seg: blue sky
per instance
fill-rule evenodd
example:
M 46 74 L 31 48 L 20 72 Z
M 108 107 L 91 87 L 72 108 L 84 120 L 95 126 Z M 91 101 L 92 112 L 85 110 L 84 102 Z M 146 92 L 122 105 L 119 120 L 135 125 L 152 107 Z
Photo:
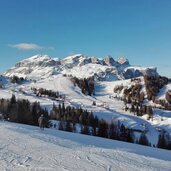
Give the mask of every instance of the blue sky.
M 150 66 L 157 66 L 160 74 L 171 77 L 171 0 L 0 0 L 0 71 L 1 73 L 13 65 L 20 60 L 36 54 L 47 54 L 53 57 L 65 57 L 71 54 L 80 53 L 91 56 L 103 57 L 107 55 L 111 55 L 115 58 L 122 57 L 128 58 L 131 64 L 135 65 Z

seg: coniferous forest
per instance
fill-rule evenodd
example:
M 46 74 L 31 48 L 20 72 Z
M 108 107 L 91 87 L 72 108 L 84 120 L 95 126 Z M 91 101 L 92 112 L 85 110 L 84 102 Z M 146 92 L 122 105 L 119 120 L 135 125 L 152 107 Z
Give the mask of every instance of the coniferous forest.
M 106 138 L 134 143 L 155 147 L 154 145 L 149 143 L 145 132 L 140 132 L 140 136 L 137 140 L 134 135 L 134 130 L 129 129 L 124 125 L 118 121 L 108 122 L 93 115 L 93 113 L 88 111 L 81 108 L 76 108 L 71 106 L 67 106 L 63 103 L 59 104 L 58 106 L 54 104 L 52 110 L 49 112 L 41 107 L 39 102 L 32 103 L 27 100 L 23 99 L 16 99 L 15 95 L 11 95 L 13 96 L 9 100 L 4 99 L 0 99 L 0 111 L 3 115 L 4 119 L 13 122 L 38 126 L 38 118 L 42 113 L 45 117 L 45 126 L 48 128 L 53 127 L 62 131 L 75 132 L 88 135 L 101 137 Z M 171 139 L 170 135 L 166 132 L 160 132 L 157 147 L 171 150 Z M 58 125 L 53 125 L 50 120 L 54 120 L 58 121 Z

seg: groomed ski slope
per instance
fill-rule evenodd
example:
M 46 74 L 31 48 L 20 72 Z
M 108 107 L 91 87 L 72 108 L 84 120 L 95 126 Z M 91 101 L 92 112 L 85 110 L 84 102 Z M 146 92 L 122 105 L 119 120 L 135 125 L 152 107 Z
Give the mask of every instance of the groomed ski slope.
M 40 130 L 38 127 L 12 123 L 0 121 L 0 171 L 11 171 L 126 171 L 162 171 L 171 171 L 171 153 L 170 151 L 133 144 L 116 141 L 95 137 L 78 134 L 64 132 L 51 129 Z

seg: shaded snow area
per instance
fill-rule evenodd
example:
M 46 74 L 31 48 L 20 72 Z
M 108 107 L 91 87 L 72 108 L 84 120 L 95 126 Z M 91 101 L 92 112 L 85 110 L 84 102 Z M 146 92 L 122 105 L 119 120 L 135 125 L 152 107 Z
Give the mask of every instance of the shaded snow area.
M 37 127 L 0 121 L 0 170 L 9 171 L 71 171 L 133 171 L 171 171 L 171 152 L 165 150 L 138 145 L 116 141 L 95 137 L 65 132 L 49 129 L 41 130 Z

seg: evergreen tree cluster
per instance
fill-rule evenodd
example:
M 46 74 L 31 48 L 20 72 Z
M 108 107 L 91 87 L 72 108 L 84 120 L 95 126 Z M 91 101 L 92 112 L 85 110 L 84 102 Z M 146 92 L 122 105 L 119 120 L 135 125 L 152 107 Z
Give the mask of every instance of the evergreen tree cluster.
M 46 127 L 49 127 L 49 117 L 48 112 L 46 109 L 42 109 L 39 102 L 30 103 L 28 100 L 22 99 L 16 99 L 15 95 L 12 95 L 11 99 L 8 100 L 4 99 L 0 99 L 0 112 L 3 113 L 5 119 L 10 121 L 13 122 L 21 123 L 26 124 L 34 125 L 38 125 L 38 119 L 41 114 L 44 114 L 46 122 Z
M 123 100 L 125 104 L 125 109 L 128 110 L 127 104 L 131 104 L 130 112 L 132 112 L 138 116 L 142 116 L 144 114 L 149 114 L 149 118 L 151 118 L 153 113 L 152 111 L 152 107 L 143 105 L 143 102 L 145 98 L 145 95 L 143 91 L 140 90 L 142 90 L 141 79 L 137 78 L 133 78 L 132 77 L 131 82 L 134 82 L 134 85 L 131 85 L 131 87 L 125 87 L 122 85 L 118 85 L 114 87 L 114 93 L 120 94 L 122 90 L 124 95 L 124 97 L 120 99 Z M 156 96 L 159 91 L 162 87 L 168 83 L 168 79 L 167 77 L 157 76 L 151 76 L 145 75 L 144 78 L 147 95 L 148 100 L 152 100 L 154 103 L 159 104 L 160 104 L 162 109 L 169 110 L 171 110 L 171 95 L 170 91 L 166 92 L 165 96 L 167 100 L 157 99 L 156 100 Z
M 95 84 L 94 77 L 87 78 L 81 79 L 79 79 L 75 77 L 71 78 L 71 80 L 75 86 L 77 85 L 81 90 L 83 94 L 88 95 L 86 94 L 90 95 L 88 96 L 95 95 Z
M 49 90 L 42 88 L 37 88 L 39 89 L 35 88 L 32 87 L 31 90 L 32 90 L 35 95 L 36 93 L 36 96 L 43 97 L 41 96 L 46 96 L 51 97 L 51 98 L 56 100 L 56 99 L 60 98 L 64 98 L 64 95 L 61 95 L 57 90 L 56 92 L 51 90 Z
M 65 107 L 64 103 L 61 105 L 60 103 L 57 107 L 54 103 L 51 113 L 50 112 L 51 119 L 58 120 L 59 124 L 58 129 L 61 130 L 72 132 L 77 132 L 75 124 L 79 124 L 81 128 L 81 129 L 80 133 L 88 135 L 96 136 L 113 139 L 130 142 L 134 142 L 134 140 L 133 131 L 125 127 L 123 124 L 121 126 L 117 125 L 119 124 L 109 123 L 102 119 L 98 119 L 98 117 L 93 115 L 93 113 L 86 110 L 81 109 L 83 108 L 77 108 L 79 109 L 69 106 Z
M 114 92 L 117 93 L 121 93 L 119 92 L 123 91 L 124 97 L 122 99 L 124 102 L 125 106 L 125 110 L 127 110 L 129 109 L 131 113 L 133 113 L 138 116 L 143 116 L 141 115 L 147 114 L 149 115 L 149 119 L 152 118 L 153 114 L 153 111 L 151 106 L 147 106 L 143 104 L 144 99 L 144 95 L 145 96 L 143 92 L 141 92 L 142 86 L 140 83 L 140 81 L 137 77 L 136 80 L 134 79 L 131 81 L 136 81 L 136 84 L 132 85 L 128 88 L 129 87 L 123 87 L 123 85 L 114 87 Z M 126 107 L 128 106 L 129 103 L 130 108 Z
M 66 122 L 70 122 L 75 124 L 78 123 L 85 126 L 92 126 L 90 127 L 94 128 L 94 134 L 96 133 L 96 129 L 98 121 L 98 119 L 95 115 L 95 118 L 92 112 L 88 112 L 87 110 L 83 110 L 82 108 L 76 108 L 69 106 L 65 106 L 65 104 L 63 103 L 57 106 L 54 104 L 53 103 L 53 107 L 50 113 L 51 120 L 52 119 Z
M 152 100 L 155 101 L 155 97 L 156 95 L 159 91 L 164 85 L 168 84 L 168 79 L 167 77 L 157 76 L 151 76 L 145 75 L 144 77 L 145 85 L 147 92 L 147 96 L 148 100 Z
M 23 77 L 19 77 L 14 75 L 10 78 L 10 82 L 14 84 L 15 83 L 19 84 L 24 81 L 24 78 Z
M 144 94 L 145 93 L 141 92 L 142 85 L 140 84 L 136 84 L 134 85 L 133 85 L 129 88 L 124 89 L 124 101 L 128 103 L 134 103 L 135 105 L 137 104 L 139 105 L 143 103 L 144 98 Z

